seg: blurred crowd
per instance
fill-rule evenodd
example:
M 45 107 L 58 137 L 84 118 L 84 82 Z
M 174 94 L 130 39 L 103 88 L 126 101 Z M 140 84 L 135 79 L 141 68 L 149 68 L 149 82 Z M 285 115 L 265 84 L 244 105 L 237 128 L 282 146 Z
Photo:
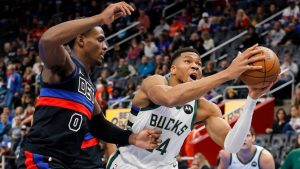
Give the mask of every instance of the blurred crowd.
M 299 4 L 296 0 L 269 0 L 265 1 L 253 0 L 206 1 L 200 0 L 175 1 L 165 0 L 130 0 L 129 2 L 136 11 L 130 16 L 122 18 L 110 25 L 104 25 L 103 29 L 107 37 L 138 21 L 139 25 L 132 30 L 124 31 L 108 42 L 112 49 L 106 53 L 104 66 L 95 70 L 92 76 L 97 88 L 96 98 L 104 111 L 117 101 L 127 97 L 131 98 L 138 88 L 142 79 L 154 74 L 166 75 L 168 73 L 170 56 L 177 48 L 190 46 L 197 49 L 199 53 L 204 54 L 223 42 L 246 30 L 248 31 L 246 35 L 239 39 L 239 43 L 232 44 L 229 48 L 224 49 L 218 53 L 211 54 L 202 60 L 204 66 L 203 76 L 209 76 L 227 68 L 230 62 L 237 52 L 256 43 L 272 48 L 280 57 L 282 70 L 287 68 L 291 71 L 282 74 L 278 86 L 294 78 L 299 82 L 299 66 L 300 62 L 296 60 L 300 52 L 300 25 L 299 21 L 300 17 Z M 35 101 L 39 95 L 40 81 L 40 76 L 43 66 L 38 54 L 38 42 L 43 33 L 49 28 L 64 21 L 97 14 L 113 1 L 79 0 L 66 1 L 58 0 L 21 0 L 9 1 L 0 1 L 2 8 L 0 12 L 0 103 L 1 110 L 0 133 L 0 151 L 1 155 L 13 156 L 17 155 L 23 138 L 31 124 Z M 267 128 L 266 133 L 291 133 L 300 131 L 300 84 L 297 84 L 290 110 L 278 109 L 273 127 Z M 227 86 L 243 84 L 238 80 L 226 83 L 206 94 L 205 98 L 210 99 L 223 92 Z M 262 25 L 263 29 L 256 28 L 257 24 L 285 8 L 284 12 L 274 20 Z M 174 12 L 181 11 L 176 15 L 172 17 L 163 16 L 163 9 L 171 3 L 175 3 L 171 11 Z M 235 98 L 242 97 L 243 93 L 230 89 L 226 91 L 226 98 Z M 134 32 L 139 32 L 138 36 L 119 46 L 118 42 Z M 279 92 L 276 96 L 278 105 L 282 104 L 281 98 L 290 99 L 291 95 L 287 96 Z M 13 168 L 14 158 L 6 164 L 8 168 Z M 215 58 L 227 53 L 230 56 L 219 60 Z M 126 107 L 130 103 L 123 102 L 115 107 Z

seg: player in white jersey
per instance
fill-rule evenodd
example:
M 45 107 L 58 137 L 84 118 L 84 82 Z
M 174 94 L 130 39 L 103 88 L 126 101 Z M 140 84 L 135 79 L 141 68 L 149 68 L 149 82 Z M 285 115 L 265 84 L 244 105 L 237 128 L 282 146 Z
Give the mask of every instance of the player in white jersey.
M 248 133 L 244 143 L 241 149 L 236 153 L 230 153 L 224 150 L 221 150 L 219 154 L 220 161 L 218 167 L 218 169 L 275 169 L 275 163 L 273 157 L 270 152 L 262 147 L 255 145 L 254 146 L 255 138 L 255 133 L 253 128 L 251 127 L 250 131 Z
M 133 100 L 132 107 L 128 122 L 128 126 L 133 132 L 137 132 L 144 128 L 159 128 L 163 131 L 161 137 L 162 142 L 156 149 L 150 150 L 144 150 L 130 146 L 123 147 L 119 148 L 117 152 L 111 156 L 108 162 L 107 168 L 112 169 L 166 169 L 177 168 L 177 163 L 175 157 L 178 153 L 185 139 L 195 123 L 201 122 L 205 122 L 206 128 L 211 138 L 218 144 L 231 152 L 237 152 L 242 145 L 250 126 L 253 111 L 256 103 L 256 99 L 264 93 L 273 84 L 268 84 L 267 88 L 259 89 L 249 88 L 249 95 L 244 110 L 235 126 L 231 129 L 221 116 L 221 112 L 218 106 L 200 97 L 208 91 L 226 81 L 239 77 L 241 73 L 247 70 L 261 69 L 261 67 L 247 65 L 250 63 L 265 58 L 253 56 L 261 51 L 256 49 L 256 45 L 239 54 L 229 67 L 225 70 L 209 77 L 202 78 L 201 60 L 200 56 L 196 50 L 191 48 L 184 48 L 180 49 L 174 53 L 171 59 L 171 65 L 169 78 L 158 75 L 151 76 L 145 79 Z

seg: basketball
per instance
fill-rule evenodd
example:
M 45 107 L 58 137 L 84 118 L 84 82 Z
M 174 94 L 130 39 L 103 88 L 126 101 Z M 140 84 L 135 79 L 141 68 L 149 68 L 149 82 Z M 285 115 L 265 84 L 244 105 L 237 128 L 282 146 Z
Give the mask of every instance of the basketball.
M 263 49 L 263 52 L 260 53 L 255 56 L 265 55 L 266 57 L 265 59 L 252 63 L 249 65 L 258 66 L 262 66 L 262 69 L 258 70 L 250 70 L 243 73 L 240 77 L 241 80 L 247 85 L 256 88 L 262 88 L 267 87 L 269 81 L 270 82 L 274 82 L 277 78 L 277 77 L 280 72 L 280 63 L 278 58 L 276 54 L 270 49 L 265 47 L 260 46 L 258 47 Z

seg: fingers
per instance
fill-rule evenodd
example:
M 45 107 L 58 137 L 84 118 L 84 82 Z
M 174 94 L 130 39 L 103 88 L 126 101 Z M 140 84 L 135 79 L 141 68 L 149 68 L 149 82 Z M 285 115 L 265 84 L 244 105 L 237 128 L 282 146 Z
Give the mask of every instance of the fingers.
M 262 68 L 262 66 L 255 66 L 247 65 L 247 70 L 261 70 Z
M 258 48 L 248 51 L 243 52 L 244 56 L 243 58 L 247 59 L 250 58 L 251 58 L 251 57 L 263 52 L 264 51 L 260 48 Z
M 258 56 L 252 57 L 247 60 L 247 64 L 256 62 L 262 60 L 263 60 L 267 57 L 265 55 L 262 55 Z
M 248 52 L 255 49 L 257 46 L 258 48 L 258 44 L 256 44 L 252 46 L 251 47 L 246 49 L 243 53 L 246 52 Z
M 162 132 L 160 129 L 155 129 L 157 128 L 153 129 L 149 129 L 148 133 L 149 131 L 149 134 L 154 135 L 159 135 L 160 136 Z
M 131 15 L 131 12 L 135 10 L 130 6 L 130 5 L 125 2 L 121 2 L 117 4 L 121 11 L 122 11 L 123 15 Z

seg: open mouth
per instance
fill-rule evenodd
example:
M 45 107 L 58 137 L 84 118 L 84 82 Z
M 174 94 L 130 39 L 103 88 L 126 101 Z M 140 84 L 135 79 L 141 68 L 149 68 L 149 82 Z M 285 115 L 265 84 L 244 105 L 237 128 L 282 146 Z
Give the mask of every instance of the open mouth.
M 197 75 L 195 74 L 190 74 L 190 78 L 193 80 L 196 80 L 197 79 Z

